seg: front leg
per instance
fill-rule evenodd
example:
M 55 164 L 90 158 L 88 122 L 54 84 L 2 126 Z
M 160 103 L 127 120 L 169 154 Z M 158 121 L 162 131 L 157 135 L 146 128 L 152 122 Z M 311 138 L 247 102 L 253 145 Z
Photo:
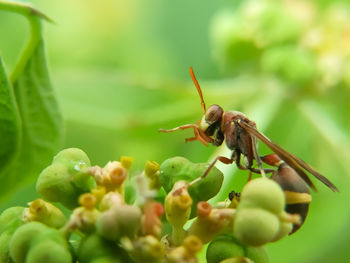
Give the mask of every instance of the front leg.
M 178 130 L 193 129 L 195 137 L 188 138 L 184 141 L 187 141 L 185 142 L 197 140 L 204 144 L 206 147 L 208 144 L 213 142 L 213 139 L 209 137 L 202 131 L 198 125 L 198 123 L 195 124 L 188 124 L 176 127 L 172 129 L 164 130 L 166 129 L 159 129 L 158 132 L 162 132 L 166 133 L 173 132 Z

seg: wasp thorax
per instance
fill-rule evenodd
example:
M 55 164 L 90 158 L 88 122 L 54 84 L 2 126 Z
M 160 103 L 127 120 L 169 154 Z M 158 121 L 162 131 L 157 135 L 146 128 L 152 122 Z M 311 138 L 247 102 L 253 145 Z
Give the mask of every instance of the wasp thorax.
M 218 121 L 222 118 L 223 113 L 223 109 L 218 105 L 215 104 L 210 106 L 205 115 L 205 119 L 208 124 L 210 125 Z

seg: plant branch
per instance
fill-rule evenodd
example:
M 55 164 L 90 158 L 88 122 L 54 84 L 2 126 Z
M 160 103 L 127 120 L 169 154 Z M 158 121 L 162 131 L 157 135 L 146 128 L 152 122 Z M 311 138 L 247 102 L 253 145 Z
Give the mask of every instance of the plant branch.
M 30 38 L 17 63 L 10 77 L 10 80 L 12 84 L 16 81 L 19 75 L 20 75 L 32 54 L 34 53 L 35 49 L 40 42 L 42 38 L 42 28 L 41 19 L 44 19 L 50 22 L 54 22 L 50 18 L 38 10 L 27 4 L 0 0 L 0 10 L 8 11 L 23 15 L 28 19 L 30 26 L 31 31 Z

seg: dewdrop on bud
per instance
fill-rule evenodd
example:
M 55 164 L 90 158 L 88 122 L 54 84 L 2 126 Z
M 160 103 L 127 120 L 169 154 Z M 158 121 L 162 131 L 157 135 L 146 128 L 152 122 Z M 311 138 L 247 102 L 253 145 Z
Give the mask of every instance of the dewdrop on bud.
M 36 191 L 46 200 L 53 202 L 59 202 L 69 209 L 76 207 L 77 205 L 78 196 L 83 193 L 91 190 L 96 184 L 89 171 L 90 167 L 90 162 L 88 156 L 82 150 L 75 148 L 70 148 L 60 151 L 54 158 L 52 164 L 45 168 L 40 174 L 36 184 Z
M 37 199 L 29 203 L 29 208 L 26 208 L 23 213 L 22 218 L 23 216 L 23 221 L 27 222 L 36 221 L 43 223 L 51 227 L 55 228 L 59 228 L 63 226 L 66 222 L 66 218 L 62 212 L 56 207 L 50 203 L 45 201 L 41 199 Z

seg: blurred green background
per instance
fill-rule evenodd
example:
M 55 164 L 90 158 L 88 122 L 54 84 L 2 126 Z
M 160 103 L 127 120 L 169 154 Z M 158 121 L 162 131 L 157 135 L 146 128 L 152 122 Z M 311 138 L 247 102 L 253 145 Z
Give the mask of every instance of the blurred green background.
M 350 230 L 350 164 L 350 5 L 345 1 L 267 1 L 225 1 L 103 0 L 35 0 L 29 2 L 52 18 L 56 24 L 45 24 L 45 38 L 52 79 L 65 121 L 65 139 L 63 147 L 78 147 L 86 151 L 94 164 L 103 165 L 108 161 L 127 155 L 135 157 L 134 173 L 141 171 L 146 160 L 162 161 L 178 154 L 196 162 L 206 162 L 218 154 L 229 154 L 226 148 L 205 147 L 198 142 L 185 143 L 184 138 L 192 136 L 190 131 L 159 135 L 158 128 L 171 128 L 187 123 L 193 123 L 201 118 L 200 102 L 187 70 L 192 66 L 202 87 L 207 104 L 218 103 L 225 109 L 245 112 L 268 137 L 289 151 L 308 162 L 338 186 L 340 193 L 334 194 L 322 184 L 313 179 L 319 190 L 313 197 L 308 218 L 302 229 L 292 236 L 266 246 L 272 262 L 349 262 Z M 0 52 L 10 73 L 29 35 L 27 21 L 20 16 L 0 11 Z M 218 165 L 225 173 L 225 185 L 217 199 L 224 200 L 232 189 L 239 191 L 248 177 L 246 172 L 237 170 L 232 166 Z M 0 210 L 13 205 L 22 205 L 36 197 L 33 183 L 16 190 L 12 197 L 0 204 Z M 269 153 L 268 149 L 260 144 L 261 155 Z

